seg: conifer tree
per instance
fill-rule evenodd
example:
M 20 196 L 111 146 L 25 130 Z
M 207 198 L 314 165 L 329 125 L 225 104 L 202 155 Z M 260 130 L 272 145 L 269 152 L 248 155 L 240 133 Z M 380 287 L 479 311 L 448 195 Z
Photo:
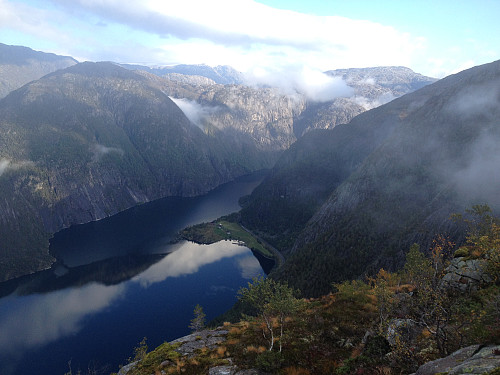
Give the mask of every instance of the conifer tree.
M 194 332 L 198 332 L 202 330 L 205 326 L 205 321 L 206 315 L 204 312 L 202 307 L 198 304 L 197 304 L 194 309 L 194 317 L 191 321 L 189 328 Z

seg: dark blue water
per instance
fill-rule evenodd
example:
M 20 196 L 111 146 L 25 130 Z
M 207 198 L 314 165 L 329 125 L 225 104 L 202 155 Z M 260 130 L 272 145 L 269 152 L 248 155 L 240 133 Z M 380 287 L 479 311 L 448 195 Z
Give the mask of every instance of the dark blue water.
M 199 245 L 184 241 L 174 245 L 169 243 L 179 229 L 191 224 L 211 220 L 239 209 L 238 198 L 251 192 L 263 175 L 254 175 L 222 187 L 202 197 L 188 199 L 170 198 L 142 205 L 105 220 L 70 228 L 57 234 L 51 244 L 51 249 L 61 261 L 50 270 L 0 285 L 0 359 L 0 374 L 63 374 L 69 371 L 69 360 L 73 372 L 95 370 L 104 373 L 115 372 L 132 354 L 133 348 L 146 336 L 150 348 L 189 333 L 188 327 L 196 304 L 200 304 L 210 320 L 228 309 L 235 303 L 237 290 L 253 277 L 265 274 L 259 262 L 249 249 L 227 241 L 209 245 Z

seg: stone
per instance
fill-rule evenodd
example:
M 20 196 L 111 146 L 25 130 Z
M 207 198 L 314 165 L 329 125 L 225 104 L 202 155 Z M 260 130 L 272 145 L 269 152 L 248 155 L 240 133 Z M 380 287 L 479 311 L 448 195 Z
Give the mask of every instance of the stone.
M 120 368 L 118 375 L 125 375 L 139 362 L 137 361 L 133 362 L 132 362 Z
M 441 282 L 441 287 L 455 289 L 462 292 L 477 290 L 480 285 L 490 283 L 492 280 L 491 276 L 486 272 L 486 260 L 482 259 L 467 259 L 463 257 L 459 257 L 452 260 L 451 264 L 447 268 Z
M 236 371 L 236 368 L 233 366 L 218 366 L 209 369 L 209 375 L 234 375 Z
M 489 346 L 483 347 L 480 345 L 473 345 L 459 350 L 446 357 L 429 362 L 419 367 L 414 375 L 426 375 L 445 374 L 449 375 L 472 374 L 472 375 L 487 374 L 492 371 L 500 368 L 500 346 Z
M 169 343 L 172 344 L 179 343 L 183 344 L 175 350 L 182 355 L 185 356 L 185 355 L 190 356 L 194 355 L 195 351 L 201 349 L 205 347 L 209 349 L 213 349 L 220 343 L 224 341 L 228 331 L 223 329 L 217 329 L 213 330 L 205 330 L 188 335 L 175 340 Z
M 386 338 L 391 346 L 395 346 L 399 340 L 403 342 L 413 342 L 420 333 L 421 333 L 422 329 L 415 324 L 412 320 L 408 319 L 394 319 L 390 321 L 387 329 Z

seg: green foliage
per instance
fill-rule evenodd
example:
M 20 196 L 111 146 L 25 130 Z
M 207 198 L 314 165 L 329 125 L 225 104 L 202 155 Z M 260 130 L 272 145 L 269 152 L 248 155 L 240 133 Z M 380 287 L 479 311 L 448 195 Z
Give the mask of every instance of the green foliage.
M 194 309 L 194 317 L 191 321 L 189 327 L 193 332 L 198 332 L 205 328 L 205 321 L 206 315 L 204 312 L 202 307 L 198 304 L 197 304 Z
M 241 225 L 234 221 L 235 217 L 233 215 L 231 222 L 229 216 L 225 221 L 225 217 L 209 223 L 204 223 L 188 227 L 182 230 L 180 234 L 184 239 L 199 243 L 208 244 L 214 243 L 223 240 L 235 240 L 244 242 L 247 247 L 255 251 L 268 258 L 272 258 L 273 254 L 253 235 L 245 230 Z
M 432 267 L 431 260 L 424 255 L 420 250 L 420 246 L 417 244 L 413 244 L 410 248 L 409 252 L 406 255 L 406 262 L 403 269 L 404 274 L 412 281 L 421 284 L 432 275 Z
M 454 258 L 463 257 L 468 257 L 470 254 L 469 249 L 466 247 L 461 247 L 457 249 L 454 254 Z
M 346 281 L 340 284 L 333 284 L 333 288 L 337 291 L 336 297 L 341 301 L 346 301 L 354 303 L 362 304 L 370 302 L 370 299 L 368 295 L 371 289 L 369 285 L 360 280 L 352 280 L 350 281 Z
M 275 371 L 281 368 L 284 361 L 284 359 L 281 352 L 269 351 L 265 351 L 265 352 L 258 354 L 255 361 L 255 364 L 258 369 L 269 372 Z
M 297 292 L 286 284 L 277 282 L 270 278 L 265 278 L 261 277 L 252 279 L 252 283 L 248 283 L 248 287 L 240 289 L 238 293 L 241 299 L 256 308 L 260 316 L 263 320 L 265 324 L 265 328 L 263 334 L 269 344 L 269 352 L 273 349 L 276 338 L 274 328 L 274 324 L 273 320 L 277 318 L 279 333 L 279 350 L 281 353 L 285 334 L 284 328 L 285 326 L 286 318 L 292 315 L 299 310 L 301 303 L 295 296 Z
M 147 339 L 145 336 L 134 349 L 133 353 L 134 353 L 133 357 L 129 360 L 129 362 L 133 362 L 143 360 L 147 354 L 148 348 L 146 341 L 147 343 Z
M 159 368 L 161 363 L 167 360 L 171 361 L 175 363 L 180 357 L 179 353 L 174 350 L 180 345 L 178 344 L 172 345 L 165 342 L 154 350 L 147 354 L 130 370 L 129 374 L 131 375 L 150 374 L 155 372 L 155 370 Z

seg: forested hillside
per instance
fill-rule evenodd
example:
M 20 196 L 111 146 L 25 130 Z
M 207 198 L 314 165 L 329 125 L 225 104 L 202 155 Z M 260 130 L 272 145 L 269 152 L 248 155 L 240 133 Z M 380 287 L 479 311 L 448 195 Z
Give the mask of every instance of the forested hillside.
M 413 242 L 420 243 L 425 252 L 437 233 L 444 233 L 457 242 L 463 240 L 458 227 L 449 221 L 449 216 L 473 204 L 489 203 L 495 212 L 500 209 L 498 190 L 500 183 L 497 171 L 500 154 L 500 112 L 500 62 L 494 62 L 456 74 L 358 116 L 348 124 L 336 127 L 329 133 L 306 136 L 284 154 L 265 182 L 246 200 L 242 215 L 244 224 L 257 231 L 288 254 L 288 260 L 276 276 L 313 295 L 325 293 L 331 282 L 374 272 L 379 268 L 395 269 L 403 265 L 405 253 Z M 314 138 L 322 138 L 322 142 L 314 142 Z

